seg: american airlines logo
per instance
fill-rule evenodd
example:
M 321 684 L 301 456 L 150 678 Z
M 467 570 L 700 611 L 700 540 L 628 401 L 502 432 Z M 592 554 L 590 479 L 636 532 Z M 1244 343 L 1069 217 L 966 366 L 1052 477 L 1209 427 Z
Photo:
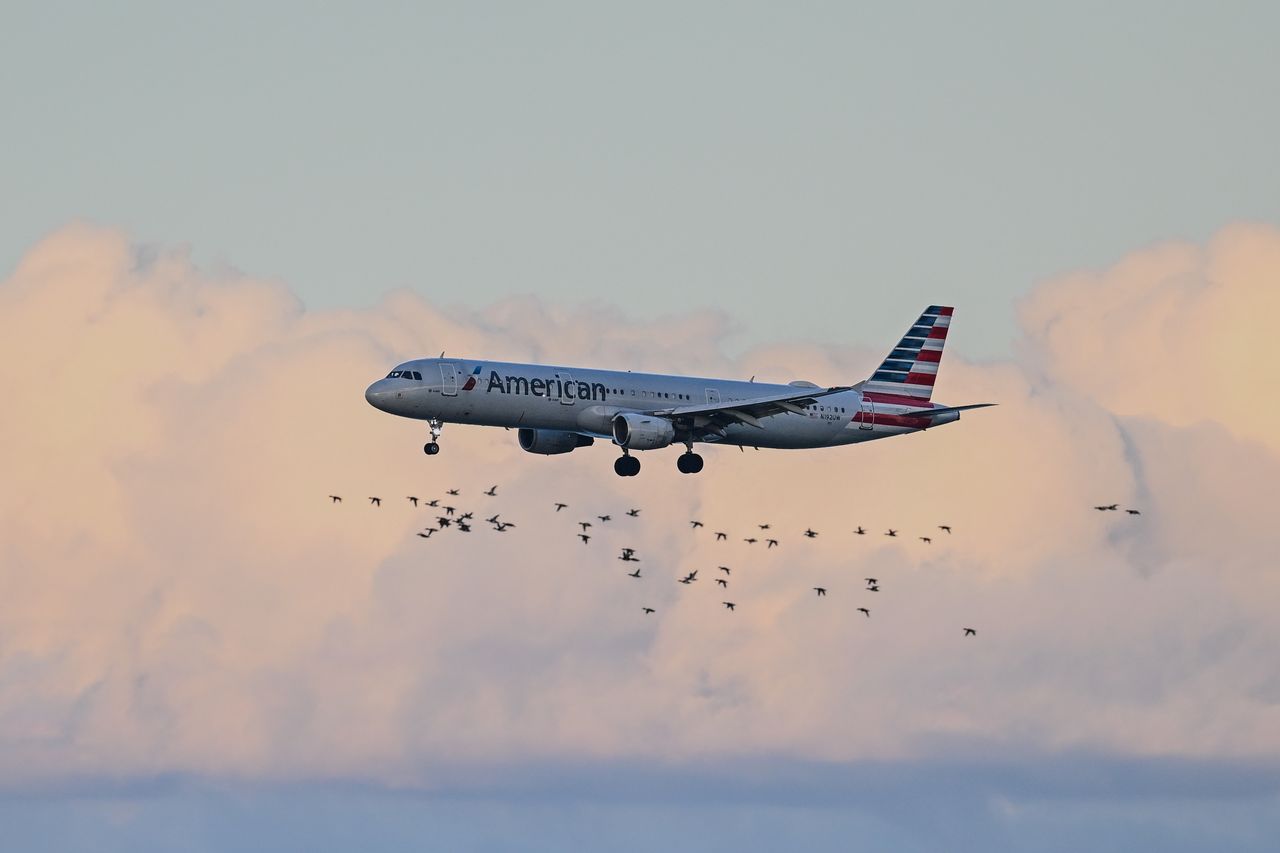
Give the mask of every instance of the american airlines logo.
M 514 375 L 502 376 L 491 370 L 489 375 L 486 392 L 497 392 L 507 394 L 528 395 L 563 399 L 598 400 L 602 401 L 606 399 L 607 388 L 603 383 L 589 383 L 578 381 L 555 379 L 528 378 Z M 472 383 L 469 378 L 467 385 L 468 389 Z

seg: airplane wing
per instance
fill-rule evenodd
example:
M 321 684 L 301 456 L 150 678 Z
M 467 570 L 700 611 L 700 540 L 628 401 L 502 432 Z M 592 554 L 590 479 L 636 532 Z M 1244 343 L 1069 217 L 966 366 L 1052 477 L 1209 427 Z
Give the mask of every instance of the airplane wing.
M 813 387 L 777 394 L 727 402 L 685 406 L 653 410 L 651 414 L 674 419 L 699 416 L 714 420 L 742 422 L 759 428 L 761 418 L 786 412 L 802 414 L 805 406 L 812 404 L 818 398 L 851 390 L 853 386 L 834 386 L 826 388 Z

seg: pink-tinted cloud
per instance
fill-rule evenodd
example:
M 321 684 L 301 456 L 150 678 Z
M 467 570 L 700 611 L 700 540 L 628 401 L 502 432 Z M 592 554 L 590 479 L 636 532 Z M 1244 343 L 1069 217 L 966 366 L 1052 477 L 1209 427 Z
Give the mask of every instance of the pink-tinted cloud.
M 435 768 L 507 760 L 765 755 L 828 760 L 918 758 L 965 742 L 1215 758 L 1280 753 L 1280 688 L 1270 658 L 1280 634 L 1269 608 L 1278 587 L 1265 558 L 1280 545 L 1269 515 L 1280 462 L 1266 380 L 1276 373 L 1261 326 L 1280 265 L 1280 234 L 1256 227 L 1227 228 L 1206 247 L 1154 247 L 1101 272 L 1047 283 L 1025 299 L 1020 360 L 974 365 L 949 352 L 937 391 L 946 402 L 1000 401 L 948 428 L 853 448 L 801 453 L 709 449 L 703 475 L 679 476 L 672 451 L 647 454 L 640 478 L 616 479 L 607 446 L 552 459 L 524 454 L 509 431 L 446 427 L 444 453 L 424 458 L 422 425 L 375 412 L 361 399 L 364 386 L 400 359 L 436 352 L 819 382 L 856 381 L 879 353 L 789 344 L 726 357 L 719 348 L 732 323 L 711 313 L 638 324 L 608 306 L 569 310 L 521 298 L 469 313 L 396 292 L 373 311 L 307 312 L 282 284 L 197 270 L 180 250 L 136 248 L 116 232 L 76 225 L 36 245 L 0 289 L 0 391 L 8 409 L 0 434 L 0 781 L 13 786 L 85 774 L 223 773 L 272 778 L 344 777 L 432 785 Z M 414 536 L 433 516 L 403 496 L 437 497 L 461 487 L 458 506 L 516 521 L 511 532 Z M 784 544 L 771 552 L 739 541 L 766 521 Z M 622 544 L 640 549 L 643 579 L 628 579 L 615 555 Z M 589 547 L 577 542 L 575 522 L 606 512 Z M 1143 509 L 1138 519 L 1089 509 L 1113 500 Z M 718 564 L 734 567 L 727 592 L 710 585 Z M 684 588 L 673 577 L 695 567 L 706 583 Z M 865 575 L 881 577 L 883 592 L 862 591 Z M 887 346 L 903 319 L 886 318 Z

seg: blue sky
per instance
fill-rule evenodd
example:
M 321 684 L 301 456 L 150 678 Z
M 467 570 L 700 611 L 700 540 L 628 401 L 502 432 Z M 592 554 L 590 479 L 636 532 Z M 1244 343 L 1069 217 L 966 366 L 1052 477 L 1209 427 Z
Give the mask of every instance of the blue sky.
M 1277 8 L 1266 3 L 890 4 L 498 4 L 17 4 L 0 36 L 6 155 L 0 159 L 0 267 L 9 267 L 39 236 L 77 216 L 125 228 L 138 239 L 191 245 L 199 258 L 286 280 L 314 308 L 369 304 L 389 288 L 410 287 L 444 304 L 482 305 L 516 292 L 568 303 L 603 301 L 645 318 L 713 306 L 737 323 L 734 348 L 781 339 L 847 344 L 882 340 L 884 323 L 940 301 L 959 306 L 956 348 L 979 357 L 1008 354 L 1015 299 L 1038 281 L 1081 267 L 1105 266 L 1130 249 L 1171 238 L 1202 240 L 1229 221 L 1280 218 L 1280 171 L 1274 167 Z

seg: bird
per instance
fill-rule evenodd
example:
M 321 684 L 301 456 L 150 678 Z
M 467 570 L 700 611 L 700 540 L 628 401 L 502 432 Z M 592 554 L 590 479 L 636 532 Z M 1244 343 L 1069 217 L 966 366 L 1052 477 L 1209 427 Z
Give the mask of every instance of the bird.
M 469 511 L 459 516 L 459 520 L 466 521 L 464 520 L 468 520 L 473 519 L 474 513 Z
M 726 566 L 717 566 L 718 569 L 723 572 L 727 575 L 731 575 L 731 569 Z
M 1124 511 L 1128 514 L 1136 516 L 1141 514 L 1140 510 L 1132 509 L 1127 509 Z
M 439 528 L 445 528 L 449 527 L 452 523 L 451 519 L 445 516 L 441 516 L 436 518 Z
M 767 523 L 757 525 L 760 530 L 770 530 L 771 525 Z
M 488 489 L 482 493 L 488 496 L 496 496 L 496 489 L 499 487 L 495 484 Z
M 869 618 L 870 612 L 868 608 L 863 607 L 859 607 L 856 611 L 863 613 L 865 617 Z
M 568 505 L 564 503 L 557 502 L 553 505 L 555 506 L 555 511 L 558 512 L 567 507 Z
M 1094 509 L 1100 511 L 1114 511 L 1118 509 L 1118 504 L 1113 504 L 1109 505 L 1102 505 L 1094 506 Z
M 811 529 L 806 529 L 803 535 L 809 538 L 815 538 L 819 533 Z
M 419 532 L 416 534 L 417 536 L 425 539 L 429 538 L 435 532 L 435 528 L 429 528 L 423 532 Z
M 419 498 L 415 496 L 408 496 L 405 498 L 412 503 L 415 508 L 418 506 Z
M 771 548 L 779 545 L 778 540 L 774 539 L 766 539 L 767 547 Z
M 425 507 L 430 507 L 434 508 L 439 506 L 439 499 L 433 499 L 426 502 L 424 504 Z
M 623 554 L 617 558 L 620 560 L 627 562 L 640 562 L 639 558 L 635 557 L 628 551 L 624 550 Z
M 919 539 L 926 544 L 931 544 L 932 540 L 930 537 L 920 536 Z
M 611 515 L 600 515 L 596 517 L 603 523 L 607 522 L 611 520 Z
M 445 506 L 441 507 L 446 511 L 446 514 L 451 516 L 455 514 L 456 508 L 451 506 Z
M 460 520 L 456 525 L 457 529 L 462 532 L 467 533 L 471 532 L 471 526 Z
M 736 608 L 736 604 L 728 601 L 721 602 L 728 610 L 732 611 Z
M 495 525 L 500 523 L 499 518 L 500 514 L 496 514 L 491 517 L 484 520 L 487 522 Z
M 656 611 L 654 608 L 646 607 L 641 608 L 645 614 L 652 614 Z
M 890 529 L 883 535 L 891 537 L 897 537 L 897 530 L 893 529 Z
M 867 587 L 867 591 L 876 592 L 880 591 L 880 587 L 876 584 L 872 584 Z
M 716 584 L 722 587 L 727 587 L 727 580 L 722 578 L 715 579 Z
M 638 567 L 634 572 L 627 573 L 629 577 L 636 578 L 641 578 L 641 571 Z
M 952 531 L 951 526 L 947 525 L 938 525 L 938 529 L 942 530 L 951 535 Z
M 826 596 L 827 592 L 825 588 L 821 587 L 813 587 L 814 591 L 816 592 L 817 596 L 821 597 Z
M 588 544 L 591 537 L 589 535 L 580 533 L 576 535 L 582 540 L 583 544 Z
M 976 630 L 972 628 L 963 628 L 964 636 L 976 636 Z
M 459 495 L 459 489 L 448 489 L 447 494 L 451 496 L 455 496 Z
M 582 528 L 584 532 L 589 528 L 594 525 L 590 522 L 579 522 L 579 524 Z
M 744 538 L 743 541 L 748 544 L 755 544 L 758 540 L 754 538 Z
M 628 510 L 626 514 L 631 517 L 637 517 L 640 513 L 640 509 L 633 508 Z
M 854 532 L 857 535 L 865 535 L 866 533 L 865 529 L 859 525 Z
M 369 497 L 369 499 L 372 504 L 380 507 L 381 501 L 381 497 Z
M 727 534 L 723 532 L 715 532 L 716 541 L 727 540 Z
M 680 580 L 681 583 L 688 584 L 697 580 L 697 570 L 693 570 L 684 578 Z
M 500 522 L 494 525 L 494 529 L 496 532 L 503 533 L 509 528 L 515 526 L 514 523 L 504 522 Z
M 327 496 L 330 498 L 332 503 L 341 503 L 342 501 L 341 496 L 333 495 Z
M 696 529 L 704 526 L 702 522 L 694 520 L 690 520 L 691 528 Z

